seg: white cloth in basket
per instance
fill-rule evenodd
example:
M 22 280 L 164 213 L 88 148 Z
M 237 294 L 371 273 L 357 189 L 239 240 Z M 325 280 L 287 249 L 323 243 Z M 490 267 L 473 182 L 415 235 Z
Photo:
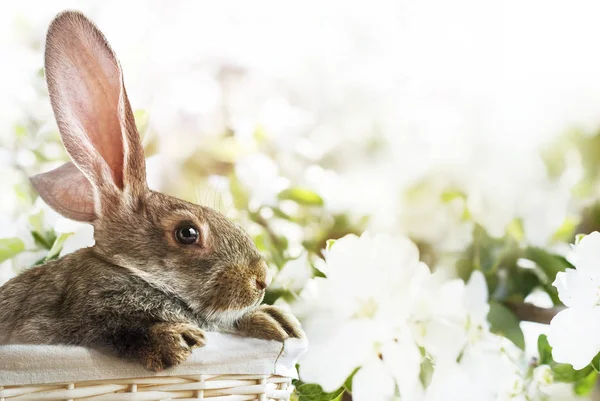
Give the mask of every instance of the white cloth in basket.
M 138 364 L 127 362 L 97 350 L 81 347 L 53 345 L 10 345 L 0 346 L 0 386 L 77 382 L 81 381 L 158 376 L 178 376 L 200 374 L 237 374 L 276 375 L 297 378 L 295 364 L 298 358 L 306 349 L 306 340 L 289 339 L 284 343 L 254 339 L 219 333 L 207 333 L 207 344 L 203 347 L 195 349 L 193 353 L 188 359 L 178 366 L 159 373 L 153 373 L 144 369 Z

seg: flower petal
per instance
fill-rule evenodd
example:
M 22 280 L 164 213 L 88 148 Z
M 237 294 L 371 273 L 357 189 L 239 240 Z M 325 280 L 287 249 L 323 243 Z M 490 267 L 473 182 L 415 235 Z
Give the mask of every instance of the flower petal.
M 350 374 L 367 359 L 370 352 L 374 354 L 374 347 L 370 330 L 362 321 L 353 321 L 342 323 L 332 323 L 332 319 L 327 320 L 325 316 L 321 319 L 311 322 L 305 327 L 310 344 L 307 353 L 300 359 L 300 375 L 303 381 L 321 385 L 324 391 L 331 392 L 341 387 Z M 327 328 L 325 326 L 327 321 L 332 325 Z
M 596 305 L 600 297 L 600 286 L 585 274 L 578 270 L 572 269 L 567 269 L 563 272 L 557 273 L 556 278 L 553 284 L 557 289 L 560 300 L 568 307 L 592 307 Z
M 596 231 L 584 237 L 575 248 L 574 262 L 577 269 L 579 271 L 585 275 L 595 280 L 600 281 L 600 233 Z
M 393 401 L 395 394 L 395 382 L 381 359 L 374 357 L 368 360 L 358 371 L 353 378 L 352 383 L 352 399 L 355 401 Z
M 488 290 L 485 278 L 482 272 L 475 270 L 471 275 L 465 287 L 464 300 L 464 305 L 470 316 L 471 320 L 478 323 L 486 321 L 486 318 L 490 308 L 488 301 Z
M 399 389 L 402 398 L 412 400 L 418 396 L 414 392 L 423 393 L 422 385 L 420 381 L 420 377 L 422 358 L 420 351 L 409 331 L 405 330 L 395 341 L 387 343 L 381 347 L 381 351 L 384 363 L 389 369 L 395 379 Z
M 425 332 L 420 344 L 437 360 L 456 360 L 465 345 L 467 338 L 465 329 L 460 325 L 445 319 L 435 319 L 428 322 L 424 327 Z
M 492 401 L 496 399 L 491 392 L 484 388 L 467 373 L 460 365 L 453 361 L 445 361 L 436 365 L 431 382 L 427 390 L 426 401 L 445 401 L 449 400 L 456 401 Z
M 592 308 L 569 308 L 560 312 L 552 319 L 548 336 L 548 341 L 553 348 L 552 352 L 553 358 L 556 362 L 572 364 L 573 368 L 578 370 L 587 366 L 594 357 L 600 350 L 600 336 L 597 335 L 600 330 L 600 307 L 594 307 Z

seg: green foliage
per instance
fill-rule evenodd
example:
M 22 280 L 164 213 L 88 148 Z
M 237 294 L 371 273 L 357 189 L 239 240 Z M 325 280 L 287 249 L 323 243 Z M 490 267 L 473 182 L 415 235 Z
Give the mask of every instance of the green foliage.
M 333 392 L 329 393 L 324 392 L 320 385 L 314 384 L 304 383 L 299 380 L 295 380 L 293 383 L 296 388 L 296 394 L 295 394 L 297 401 L 340 401 L 345 391 L 343 387 Z
M 544 364 L 549 364 L 553 362 L 552 355 L 552 348 L 549 344 L 546 335 L 540 335 L 538 338 L 538 344 L 539 363 L 543 365 Z
M 21 239 L 17 238 L 5 238 L 0 240 L 0 263 L 12 258 L 25 250 L 25 244 Z
M 507 298 L 515 302 L 522 302 L 525 298 L 528 295 L 536 288 L 542 285 L 539 274 L 532 270 L 515 267 L 511 273 L 511 276 L 507 278 L 506 282 L 507 294 L 510 294 Z
M 292 301 L 295 299 L 295 295 L 290 292 L 289 290 L 276 288 L 277 289 L 269 289 L 266 293 L 263 302 L 270 305 L 274 304 L 279 298 L 283 298 L 287 301 Z
M 498 302 L 492 300 L 490 303 L 490 309 L 487 318 L 490 323 L 490 330 L 494 333 L 501 335 L 507 338 L 520 348 L 524 350 L 525 344 L 524 336 L 520 327 L 518 318 L 513 313 L 510 309 Z
M 282 191 L 278 194 L 278 200 L 290 200 L 302 205 L 311 206 L 322 206 L 324 202 L 320 195 L 308 189 L 295 187 L 297 188 L 289 188 Z
M 525 257 L 538 265 L 549 279 L 553 281 L 557 273 L 565 271 L 568 268 L 574 268 L 574 266 L 567 261 L 564 257 L 551 253 L 543 249 L 535 247 L 530 247 L 525 250 Z
M 596 201 L 596 202 L 588 206 L 581 211 L 581 221 L 577 227 L 576 230 L 577 233 L 587 234 L 596 231 L 600 231 L 600 202 Z
M 482 226 L 476 225 L 473 234 L 473 243 L 456 262 L 455 266 L 459 277 L 466 281 L 474 270 L 481 270 L 485 275 L 491 298 L 498 301 L 522 302 L 533 291 L 539 288 L 547 292 L 555 304 L 561 305 L 556 288 L 552 285 L 557 273 L 573 267 L 565 258 L 537 247 L 528 247 L 521 243 L 520 226 L 516 219 L 509 227 L 507 234 L 500 238 L 491 237 Z M 520 259 L 527 259 L 534 263 L 534 267 L 521 267 Z
M 552 284 L 556 278 L 556 274 L 564 271 L 568 268 L 574 268 L 564 257 L 550 253 L 541 248 L 533 247 L 529 247 L 525 250 L 524 257 L 534 262 L 538 268 L 536 271 L 540 279 L 540 283 L 545 291 L 549 294 L 554 304 L 560 305 L 561 301 L 559 300 L 557 290 Z
M 585 396 L 589 396 L 592 392 L 595 387 L 598 376 L 598 371 L 592 371 L 586 377 L 575 382 L 574 386 L 574 390 L 575 394 L 583 397 Z
M 466 195 L 463 191 L 455 190 L 447 190 L 441 194 L 441 199 L 443 203 L 448 203 L 453 201 L 457 199 L 465 200 L 466 199 Z
M 429 386 L 433 377 L 434 369 L 435 369 L 431 359 L 423 354 L 425 353 L 424 349 L 420 350 L 424 357 L 422 358 L 421 367 L 419 378 L 421 384 L 425 387 Z
M 53 245 L 56 240 L 56 235 L 53 231 L 44 232 L 32 231 L 31 234 L 37 246 L 38 246 L 49 251 L 53 246 Z
M 552 240 L 554 242 L 562 242 L 569 243 L 573 242 L 573 238 L 575 238 L 575 234 L 579 220 L 572 217 L 568 217 L 553 235 Z
M 235 175 L 232 175 L 229 180 L 229 188 L 232 195 L 235 207 L 239 210 L 247 210 L 249 203 L 249 196 L 243 187 L 243 186 L 239 180 Z
M 592 368 L 597 372 L 600 372 L 600 353 L 593 358 L 593 359 L 591 363 Z
M 555 381 L 560 382 L 567 382 L 572 383 L 581 381 L 586 379 L 594 370 L 591 364 L 580 370 L 576 370 L 569 364 L 557 363 L 552 358 L 552 348 L 549 344 L 546 335 L 540 335 L 538 339 L 538 350 L 540 357 L 539 362 L 550 366 Z M 585 387 L 583 383 L 581 387 Z
M 579 244 L 579 242 L 587 235 L 585 234 L 576 234 L 575 239 L 575 244 Z
M 57 237 L 48 253 L 48 254 L 45 259 L 45 261 L 53 260 L 54 259 L 58 258 L 59 255 L 67 238 L 68 238 L 73 234 L 71 233 L 64 233 L 66 234 L 62 234 L 58 237 Z
M 518 254 L 518 244 L 515 240 L 508 236 L 501 238 L 494 238 L 490 236 L 483 227 L 476 225 L 473 234 L 473 243 L 467 251 L 466 255 L 471 261 L 474 269 L 480 270 L 486 274 L 492 274 L 498 271 L 501 266 L 514 265 Z

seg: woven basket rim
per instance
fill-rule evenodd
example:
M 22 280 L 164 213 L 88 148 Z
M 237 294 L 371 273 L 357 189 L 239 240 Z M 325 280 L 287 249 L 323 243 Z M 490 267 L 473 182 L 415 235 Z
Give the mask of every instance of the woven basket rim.
M 179 365 L 157 373 L 147 371 L 138 363 L 127 362 L 105 352 L 91 348 L 57 345 L 8 345 L 0 346 L 0 386 L 66 383 L 156 377 L 209 375 L 249 375 L 278 376 L 297 378 L 296 363 L 300 355 L 305 352 L 307 345 L 305 340 L 291 339 L 283 343 L 253 339 L 219 333 L 207 333 L 207 343 L 205 347 L 195 349 L 190 357 Z

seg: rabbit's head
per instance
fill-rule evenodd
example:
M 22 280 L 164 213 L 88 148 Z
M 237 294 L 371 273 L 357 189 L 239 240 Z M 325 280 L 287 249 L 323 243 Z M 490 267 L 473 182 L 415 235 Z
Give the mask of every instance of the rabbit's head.
M 251 239 L 241 228 L 213 209 L 197 205 L 150 190 L 147 185 L 144 153 L 124 85 L 122 72 L 118 61 L 102 33 L 81 13 L 74 11 L 60 13 L 51 24 L 46 38 L 45 69 L 50 98 L 63 143 L 73 162 L 31 178 L 32 183 L 45 202 L 66 218 L 94 224 L 96 245 L 92 248 L 99 259 L 128 270 L 155 286 L 159 286 L 185 301 L 202 317 L 219 321 L 231 320 L 260 303 L 269 280 L 266 265 Z

